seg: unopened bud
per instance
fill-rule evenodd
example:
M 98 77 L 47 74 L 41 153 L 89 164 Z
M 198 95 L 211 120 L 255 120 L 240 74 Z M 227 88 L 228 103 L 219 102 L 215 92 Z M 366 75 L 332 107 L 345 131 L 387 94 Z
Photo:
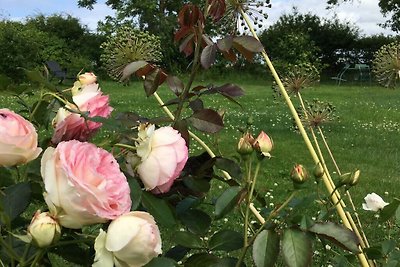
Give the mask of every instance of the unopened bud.
M 268 157 L 270 158 L 271 156 L 269 152 L 271 152 L 273 148 L 273 142 L 271 138 L 263 131 L 261 131 L 261 132 L 256 139 L 253 144 L 253 148 L 257 151 L 261 152 L 261 153 L 264 157 Z
M 308 176 L 307 170 L 300 164 L 296 164 L 293 168 L 290 174 L 290 176 L 293 182 L 300 184 L 305 182 L 307 180 Z
M 252 143 L 253 145 L 254 140 L 253 136 L 249 133 L 245 133 L 240 139 L 238 143 L 237 150 L 239 154 L 243 155 L 247 155 L 252 153 L 253 152 L 253 148 Z
M 316 179 L 317 179 L 321 178 L 324 174 L 324 169 L 321 163 L 320 162 L 314 167 L 313 174 Z
M 41 248 L 46 247 L 58 241 L 61 235 L 61 227 L 55 219 L 47 212 L 40 213 L 40 210 L 38 210 L 33 217 L 30 224 L 27 229 L 28 233 L 32 238 L 33 243 Z
M 357 184 L 359 180 L 360 174 L 360 170 L 357 170 L 351 173 L 346 173 L 341 175 L 339 180 L 340 182 L 340 184 L 344 185 L 353 186 Z

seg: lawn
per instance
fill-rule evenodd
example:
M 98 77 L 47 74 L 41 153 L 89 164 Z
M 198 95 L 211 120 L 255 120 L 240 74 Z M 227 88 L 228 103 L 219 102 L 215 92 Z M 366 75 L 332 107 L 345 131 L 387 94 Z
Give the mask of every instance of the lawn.
M 367 233 L 373 241 L 382 240 L 381 232 L 375 232 L 375 214 L 361 210 L 361 204 L 366 194 L 374 192 L 380 195 L 388 202 L 400 195 L 400 155 L 398 151 L 400 127 L 400 102 L 399 91 L 386 89 L 376 86 L 343 85 L 339 87 L 331 84 L 323 84 L 304 90 L 303 94 L 304 100 L 311 100 L 315 98 L 332 103 L 336 108 L 336 115 L 340 118 L 323 126 L 323 129 L 343 173 L 361 169 L 360 183 L 351 192 L 361 218 L 370 229 Z M 196 83 L 206 85 L 212 83 L 218 85 L 226 83 L 236 83 L 244 89 L 246 95 L 239 99 L 241 107 L 219 96 L 206 96 L 206 106 L 225 111 L 225 128 L 215 136 L 200 135 L 216 153 L 229 157 L 236 156 L 236 145 L 240 136 L 239 127 L 244 127 L 251 116 L 253 123 L 253 134 L 257 135 L 262 129 L 273 138 L 275 147 L 271 153 L 273 157 L 265 164 L 259 179 L 258 190 L 270 198 L 270 205 L 275 205 L 283 201 L 292 184 L 289 178 L 289 173 L 294 163 L 301 163 L 311 171 L 314 165 L 301 137 L 295 129 L 288 109 L 282 99 L 274 99 L 271 82 L 238 77 L 225 79 L 222 77 L 217 80 L 200 81 Z M 153 97 L 146 98 L 142 84 L 134 81 L 128 86 L 108 81 L 100 82 L 102 90 L 110 96 L 111 104 L 114 108 L 114 114 L 125 111 L 132 111 L 147 117 L 165 116 Z M 16 98 L 5 93 L 0 93 L 0 106 L 18 110 Z M 165 101 L 174 96 L 166 87 L 160 87 L 159 94 Z M 193 140 L 190 150 L 192 155 L 201 153 L 202 149 Z M 111 133 L 104 129 L 93 141 L 97 142 Z M 215 184 L 214 193 L 218 193 L 220 184 Z M 298 104 L 297 98 L 293 97 L 293 101 Z M 333 166 L 329 163 L 329 168 L 334 171 Z

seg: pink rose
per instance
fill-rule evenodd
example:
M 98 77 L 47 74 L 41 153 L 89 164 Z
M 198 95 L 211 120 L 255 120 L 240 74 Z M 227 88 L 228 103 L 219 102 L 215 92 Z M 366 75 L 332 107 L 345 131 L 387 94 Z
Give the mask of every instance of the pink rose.
M 38 147 L 38 137 L 34 126 L 28 121 L 21 116 L 8 109 L 0 109 L 0 167 L 8 167 L 16 165 L 23 164 L 36 159 L 43 149 Z
M 45 200 L 51 212 L 59 221 L 62 226 L 75 229 L 80 228 L 85 225 L 104 222 L 114 219 L 123 214 L 130 211 L 131 204 L 130 193 L 130 189 L 125 176 L 120 170 L 117 162 L 113 156 L 108 152 L 89 143 L 81 142 L 72 139 L 71 141 L 59 143 L 55 149 L 50 147 L 44 152 L 41 163 L 41 172 L 45 187 Z
M 270 158 L 271 156 L 269 152 L 271 152 L 273 148 L 273 142 L 271 138 L 263 131 L 261 131 L 261 132 L 255 140 L 253 144 L 254 149 L 262 154 L 263 156 L 268 157 Z
M 111 222 L 106 233 L 100 229 L 100 233 L 95 241 L 95 249 L 96 253 L 94 261 L 93 267 L 133 266 L 143 266 L 162 253 L 161 248 L 161 239 L 159 230 L 152 216 L 145 212 L 135 211 L 123 215 Z
M 178 178 L 188 158 L 188 149 L 184 140 L 181 136 L 179 132 L 171 127 L 162 127 L 154 131 L 154 125 L 146 126 L 142 125 L 139 130 L 139 141 L 137 145 L 137 155 L 142 159 L 138 166 L 137 171 L 146 189 L 149 190 L 156 194 L 168 192 L 173 184 L 175 179 Z
M 102 126 L 103 123 L 86 120 L 78 114 L 69 112 L 64 108 L 60 108 L 58 111 L 53 123 L 55 127 L 55 131 L 52 138 L 52 142 L 56 144 L 62 141 L 74 140 L 85 141 L 89 140 L 94 133 Z M 68 109 L 84 112 L 89 112 L 89 117 L 98 117 L 96 116 L 108 118 L 112 111 L 112 107 L 109 106 L 109 96 L 103 95 L 97 84 L 93 83 L 85 86 L 72 97 L 75 105 L 69 105 Z

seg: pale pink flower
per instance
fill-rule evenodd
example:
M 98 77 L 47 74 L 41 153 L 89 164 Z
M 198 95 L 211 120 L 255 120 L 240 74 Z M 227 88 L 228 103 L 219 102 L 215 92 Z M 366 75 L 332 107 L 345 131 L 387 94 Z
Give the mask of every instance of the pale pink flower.
M 55 129 L 52 139 L 52 143 L 56 144 L 62 141 L 66 141 L 74 139 L 81 141 L 88 141 L 92 136 L 102 125 L 102 123 L 89 120 L 86 120 L 77 113 L 70 112 L 65 108 L 60 108 L 58 111 L 56 116 L 53 121 Z M 97 83 L 93 83 L 85 86 L 73 96 L 74 105 L 72 104 L 67 106 L 68 109 L 83 112 L 87 112 L 89 113 L 88 117 L 101 117 L 108 118 L 112 111 L 112 107 L 109 106 L 109 96 L 103 95 Z
M 36 130 L 32 124 L 21 116 L 8 109 L 0 109 L 0 166 L 7 167 L 26 163 L 35 159 L 38 157 L 42 150 L 42 149 L 38 147 L 38 138 Z
M 91 84 L 96 82 L 97 81 L 97 77 L 94 73 L 90 72 L 86 72 L 86 73 L 79 75 L 79 82 L 83 85 Z
M 55 243 L 58 241 L 61 235 L 61 227 L 55 219 L 47 212 L 43 212 L 41 213 L 39 209 L 34 215 L 29 226 L 27 230 L 28 234 L 32 239 L 32 240 L 36 246 L 43 248 Z
M 162 127 L 155 130 L 154 124 L 149 126 L 141 126 L 139 130 L 139 141 L 137 145 L 137 155 L 142 159 L 137 168 L 137 171 L 147 191 L 148 190 L 152 190 L 152 192 L 157 194 L 161 193 L 165 193 L 169 191 L 176 178 L 178 178 L 188 158 L 188 149 L 185 141 L 181 136 L 179 132 L 171 127 Z
M 372 194 L 366 194 L 368 195 L 364 198 L 365 202 L 365 203 L 362 204 L 362 208 L 365 210 L 370 211 L 374 211 L 376 212 L 382 209 L 387 205 L 390 203 L 386 203 L 379 195 L 375 193 L 370 193 Z
M 117 162 L 113 156 L 108 152 L 89 143 L 81 142 L 72 139 L 71 141 L 59 143 L 55 149 L 50 147 L 44 152 L 41 163 L 41 172 L 45 187 L 45 200 L 51 212 L 58 220 L 62 226 L 76 229 L 86 225 L 105 222 L 116 218 L 121 215 L 130 211 L 131 204 L 130 193 L 130 189 L 125 176 L 120 170 Z
M 93 267 L 102 267 L 127 266 L 132 267 L 143 266 L 162 253 L 161 246 L 161 239 L 159 230 L 153 217 L 148 213 L 139 211 L 135 211 L 123 215 L 111 222 L 106 233 L 102 229 L 96 239 L 94 247 L 96 252 Z
M 255 140 L 253 144 L 253 146 L 256 151 L 261 152 L 262 155 L 266 157 L 271 157 L 270 153 L 268 152 L 271 152 L 273 148 L 273 142 L 271 138 L 263 131 L 261 131 L 261 132 Z

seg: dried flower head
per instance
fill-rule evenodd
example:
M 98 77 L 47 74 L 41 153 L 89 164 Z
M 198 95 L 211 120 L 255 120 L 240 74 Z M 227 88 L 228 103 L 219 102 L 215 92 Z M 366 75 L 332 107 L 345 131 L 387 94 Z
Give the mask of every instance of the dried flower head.
M 263 27 L 264 23 L 268 16 L 266 12 L 267 8 L 271 7 L 270 0 L 226 0 L 226 10 L 224 18 L 222 20 L 223 25 L 228 28 L 226 30 L 231 33 L 239 33 L 247 32 L 248 28 L 244 19 L 241 13 L 241 9 L 253 23 L 254 27 L 259 28 Z
M 313 127 L 317 127 L 321 125 L 323 123 L 335 120 L 338 117 L 334 115 L 334 113 L 336 108 L 330 103 L 321 101 L 317 99 L 315 99 L 310 103 L 305 103 L 306 108 L 305 112 L 299 112 L 300 117 L 304 124 Z
M 376 78 L 377 82 L 381 85 L 385 87 L 389 87 L 393 88 L 397 85 L 400 80 L 400 42 L 394 42 L 383 46 L 375 53 L 373 62 L 373 66 L 372 70 Z
M 282 82 L 285 88 L 289 94 L 297 95 L 302 89 L 310 87 L 315 84 L 319 82 L 320 76 L 318 69 L 313 65 L 309 63 L 302 63 L 304 64 L 289 65 L 286 70 L 282 77 Z M 272 87 L 275 95 L 280 96 L 279 89 L 275 82 Z
M 107 41 L 101 45 L 103 52 L 100 58 L 108 73 L 113 79 L 120 79 L 124 68 L 130 63 L 136 61 L 158 62 L 162 59 L 160 38 L 156 36 L 139 30 L 125 26 L 120 28 L 119 28 L 115 34 L 108 37 Z

